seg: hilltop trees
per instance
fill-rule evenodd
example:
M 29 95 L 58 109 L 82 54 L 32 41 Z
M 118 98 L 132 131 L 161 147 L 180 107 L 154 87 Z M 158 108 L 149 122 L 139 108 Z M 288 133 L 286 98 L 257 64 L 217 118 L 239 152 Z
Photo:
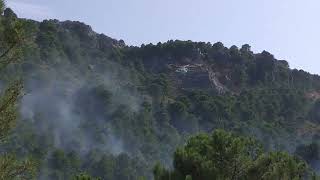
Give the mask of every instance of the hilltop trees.
M 304 127 L 311 121 L 318 128 L 320 121 L 320 101 L 309 101 L 307 94 L 317 94 L 320 88 L 320 77 L 301 71 L 289 69 L 288 62 L 276 60 L 273 55 L 265 51 L 258 54 L 253 53 L 249 45 L 226 47 L 220 42 L 214 44 L 201 42 L 183 41 L 173 41 L 136 47 L 126 46 L 123 41 L 118 41 L 101 34 L 94 33 L 89 26 L 79 22 L 51 20 L 40 22 L 19 19 L 10 8 L 4 12 L 4 3 L 0 0 L 0 48 L 1 84 L 11 84 L 6 90 L 2 90 L 0 101 L 0 138 L 7 143 L 1 145 L 1 150 L 15 154 L 18 158 L 12 155 L 0 154 L 0 172 L 2 179 L 8 179 L 24 177 L 29 179 L 33 165 L 30 161 L 24 163 L 18 160 L 27 156 L 34 157 L 39 164 L 39 177 L 46 179 L 71 179 L 80 172 L 85 172 L 93 176 L 108 180 L 115 179 L 119 180 L 151 178 L 150 170 L 156 160 L 166 165 L 172 161 L 171 153 L 191 135 L 198 132 L 210 132 L 214 129 L 220 128 L 240 134 L 245 134 L 259 138 L 267 150 L 289 150 L 315 133 Z M 265 153 L 259 144 L 255 140 L 216 130 L 212 135 L 202 134 L 191 138 L 185 146 L 177 149 L 174 158 L 174 168 L 171 172 L 159 165 L 155 168 L 155 179 L 194 179 L 289 179 L 300 178 L 306 171 L 305 164 L 283 152 Z M 14 81 L 20 77 L 24 78 L 26 95 L 20 105 L 28 113 L 22 113 L 15 129 L 17 114 L 16 103 L 19 99 L 22 86 L 22 81 Z M 319 150 L 313 146 L 300 148 L 297 154 L 310 163 Z M 176 73 L 176 68 L 191 65 L 188 73 Z M 74 178 L 81 179 L 92 179 L 92 177 L 82 174 Z M 216 93 L 217 86 L 225 88 L 225 93 Z M 26 40 L 25 33 L 31 33 L 30 39 Z M 302 138 L 299 132 L 306 132 Z M 23 59 L 22 63 L 16 63 L 19 59 Z M 27 40 L 28 47 L 23 47 Z

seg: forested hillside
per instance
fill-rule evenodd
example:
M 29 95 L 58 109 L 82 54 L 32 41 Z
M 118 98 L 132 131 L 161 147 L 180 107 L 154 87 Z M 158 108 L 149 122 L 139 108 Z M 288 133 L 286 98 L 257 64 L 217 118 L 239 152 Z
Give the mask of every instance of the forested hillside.
M 215 179 L 267 179 L 280 178 L 295 179 L 310 178 L 313 173 L 319 171 L 320 111 L 320 77 L 301 70 L 290 69 L 287 60 L 278 60 L 269 52 L 254 53 L 247 44 L 239 48 L 235 46 L 228 48 L 221 43 L 211 43 L 173 40 L 163 43 L 143 45 L 139 47 L 126 45 L 122 40 L 115 40 L 105 35 L 94 32 L 91 27 L 80 22 L 51 20 L 40 22 L 24 19 L 18 19 L 12 10 L 6 9 L 1 16 L 0 37 L 5 37 L 5 28 L 14 23 L 13 31 L 21 30 L 24 37 L 16 52 L 10 52 L 13 60 L 0 71 L 1 77 L 0 87 L 3 95 L 14 79 L 19 79 L 23 88 L 20 99 L 17 98 L 17 119 L 9 134 L 0 146 L 1 154 L 11 153 L 19 160 L 29 159 L 34 166 L 36 179 L 84 179 L 89 177 L 79 174 L 83 173 L 106 180 L 159 179 L 192 179 L 196 180 Z M 243 166 L 243 170 L 232 170 L 234 160 Z M 0 44 L 0 51 L 6 55 L 7 44 Z M 225 159 L 221 164 L 215 164 L 211 161 Z M 3 43 L 11 40 L 1 39 Z M 220 156 L 209 152 L 217 152 Z M 255 138 L 259 143 L 250 138 Z

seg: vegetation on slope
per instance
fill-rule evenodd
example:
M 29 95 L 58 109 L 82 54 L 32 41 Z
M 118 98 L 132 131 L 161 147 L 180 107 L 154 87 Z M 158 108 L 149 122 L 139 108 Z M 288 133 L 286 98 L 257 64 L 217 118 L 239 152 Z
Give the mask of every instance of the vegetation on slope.
M 222 139 L 242 145 L 230 154 L 231 159 L 239 158 L 239 164 L 251 166 L 245 169 L 245 175 L 236 174 L 238 178 L 255 177 L 268 172 L 269 177 L 303 177 L 306 170 L 304 163 L 285 153 L 267 153 L 272 150 L 295 153 L 315 168 L 317 161 L 308 161 L 308 143 L 318 143 L 320 117 L 318 113 L 319 105 L 320 77 L 300 70 L 290 69 L 286 61 L 275 59 L 272 54 L 265 51 L 258 54 L 252 52 L 249 45 L 243 45 L 240 49 L 235 46 L 227 48 L 221 43 L 209 43 L 185 41 L 172 41 L 135 47 L 125 45 L 123 41 L 119 41 L 94 32 L 89 26 L 79 22 L 48 20 L 41 22 L 18 19 L 9 8 L 1 17 L 1 33 L 16 33 L 21 31 L 12 31 L 12 25 L 27 34 L 28 39 L 14 51 L 10 51 L 11 60 L 21 59 L 21 63 L 10 64 L 0 72 L 2 84 L 8 84 L 12 79 L 21 78 L 25 93 L 19 104 L 17 124 L 0 148 L 4 152 L 11 152 L 21 159 L 31 156 L 37 165 L 37 179 L 52 179 L 91 178 L 84 175 L 75 176 L 84 172 L 103 179 L 153 179 L 152 168 L 158 160 L 170 169 L 174 155 L 173 172 L 158 167 L 165 174 L 156 174 L 156 178 L 177 173 L 177 179 L 198 178 L 199 174 L 189 171 L 190 160 L 200 170 L 206 172 L 202 176 L 218 171 L 220 167 L 209 162 L 216 156 L 202 154 L 195 159 L 191 156 L 185 156 L 184 151 L 199 153 L 194 147 L 213 136 L 220 134 Z M 245 150 L 249 145 L 247 139 L 216 130 L 212 135 L 200 135 L 190 139 L 185 147 L 176 151 L 191 135 L 211 132 L 215 129 L 224 129 L 241 135 L 254 136 L 263 143 L 262 147 L 254 145 L 262 153 L 254 157 L 248 156 Z M 2 39 L 0 50 L 5 53 L 10 44 L 15 41 L 15 35 L 2 36 L 10 39 Z M 221 178 L 230 175 L 228 170 L 231 166 L 226 161 L 225 170 L 215 176 Z M 9 121 L 13 122 L 16 118 L 11 114 L 9 119 L 4 113 L 1 117 L 1 122 Z M 270 167 L 278 167 L 281 169 L 260 169 L 267 162 L 271 162 Z M 9 125 L 4 127 L 6 134 L 15 126 Z M 214 148 L 221 145 L 209 142 L 206 146 Z M 9 113 L 18 113 L 12 108 Z
M 255 141 L 249 138 L 234 135 L 221 130 L 217 130 L 210 134 L 200 134 L 189 139 L 184 147 L 177 149 L 174 155 L 174 170 L 167 170 L 158 165 L 154 169 L 155 180 L 166 180 L 170 179 L 175 180 L 184 180 L 188 179 L 199 180 L 222 179 L 226 180 L 237 179 L 242 179 L 251 180 L 261 179 L 265 180 L 270 179 L 309 179 L 314 176 L 308 172 L 307 165 L 302 161 L 283 152 L 264 152 L 259 144 Z

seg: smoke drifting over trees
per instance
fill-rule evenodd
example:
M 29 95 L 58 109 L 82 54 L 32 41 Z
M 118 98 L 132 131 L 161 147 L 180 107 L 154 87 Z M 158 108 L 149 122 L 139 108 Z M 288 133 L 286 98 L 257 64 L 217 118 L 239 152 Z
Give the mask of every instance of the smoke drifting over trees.
M 318 143 L 320 121 L 317 115 L 320 93 L 320 77 L 300 70 L 290 69 L 287 62 L 278 60 L 271 54 L 265 51 L 255 54 L 247 44 L 240 48 L 234 46 L 227 48 L 221 43 L 210 43 L 186 41 L 169 41 L 165 43 L 143 45 L 139 47 L 130 47 L 119 41 L 94 32 L 91 27 L 79 22 L 48 20 L 41 22 L 17 19 L 30 38 L 25 45 L 20 47 L 21 63 L 11 64 L 4 70 L 0 72 L 2 85 L 6 86 L 11 79 L 20 77 L 24 86 L 22 98 L 19 102 L 19 115 L 16 126 L 8 138 L 7 142 L 1 145 L 1 152 L 10 152 L 21 158 L 30 157 L 37 165 L 37 179 L 69 179 L 83 172 L 106 180 L 153 179 L 152 169 L 157 162 L 167 167 L 157 166 L 160 179 L 172 173 L 183 179 L 195 176 L 185 165 L 196 156 L 183 154 L 184 150 L 204 156 L 197 148 L 202 139 L 191 138 L 196 146 L 182 146 L 190 136 L 200 133 L 209 133 L 218 128 L 234 132 L 232 136 L 227 133 L 228 141 L 238 142 L 241 134 L 254 137 L 261 141 L 265 151 L 289 151 L 307 162 L 317 155 L 316 146 L 301 145 L 295 152 L 296 147 L 301 144 Z M 295 175 L 300 176 L 308 169 L 302 161 L 285 153 L 272 153 L 249 161 L 253 164 L 259 164 L 266 159 L 277 163 L 278 157 L 301 168 L 294 169 Z M 8 12 L 1 19 L 17 18 Z M 216 148 L 220 144 L 209 142 L 206 147 Z M 178 168 L 172 161 L 175 158 L 181 160 Z M 180 67 L 188 67 L 188 71 L 180 71 Z M 243 155 L 241 150 L 240 158 L 249 159 Z M 198 167 L 207 172 L 208 168 Z M 216 163 L 211 167 L 219 167 Z M 203 160 L 210 162 L 211 158 Z M 287 163 L 280 166 L 287 167 Z M 204 135 L 207 140 L 209 135 Z

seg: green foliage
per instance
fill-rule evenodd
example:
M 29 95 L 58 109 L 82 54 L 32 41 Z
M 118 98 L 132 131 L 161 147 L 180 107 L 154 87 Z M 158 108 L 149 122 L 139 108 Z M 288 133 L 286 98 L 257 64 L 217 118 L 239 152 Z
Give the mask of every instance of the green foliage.
M 0 64 L 2 71 L 8 64 L 17 60 L 20 56 L 20 46 L 22 42 L 23 33 L 22 26 L 21 22 L 17 20 L 17 17 L 11 9 L 6 9 L 4 12 L 4 19 L 2 16 L 3 9 L 5 6 L 4 1 L 0 0 L 0 15 L 1 13 L 0 22 L 0 43 L 1 41 L 0 50 Z M 16 107 L 16 103 L 20 95 L 22 87 L 22 82 L 18 81 L 10 85 L 3 93 L 0 102 L 0 143 L 4 140 L 15 125 L 17 117 Z M 34 178 L 35 174 L 35 169 L 36 165 L 32 161 L 28 160 L 21 161 L 13 155 L 7 154 L 0 154 L 0 180 L 15 179 L 30 179 Z
M 215 130 L 211 135 L 201 134 L 190 138 L 185 146 L 177 149 L 174 156 L 174 170 L 171 172 L 164 169 L 159 165 L 155 166 L 154 175 L 156 180 L 169 179 L 169 177 L 174 180 L 195 179 L 203 180 L 216 179 L 300 179 L 305 176 L 308 171 L 305 163 L 283 152 L 279 152 L 263 153 L 260 145 L 255 141 L 249 138 L 236 136 L 236 135 L 219 130 Z
M 5 6 L 4 0 L 0 0 L 0 12 L 1 16 L 4 10 Z
M 253 164 L 248 171 L 247 176 L 246 174 L 245 179 L 263 179 L 267 180 L 278 179 L 293 179 L 291 180 L 298 179 L 296 180 L 301 179 L 305 176 L 306 176 L 308 172 L 307 169 L 307 165 L 303 162 L 294 157 L 293 157 L 286 153 L 282 152 L 272 152 L 270 153 L 261 155 Z M 312 175 L 307 175 L 310 176 Z
M 17 117 L 16 107 L 16 103 L 19 97 L 20 93 L 22 87 L 20 82 L 19 82 L 10 86 L 5 92 L 2 96 L 2 98 L 0 101 L 0 141 L 3 141 L 4 139 L 15 126 L 15 124 Z
M 114 156 L 110 154 L 106 154 L 104 155 L 100 158 L 96 159 L 95 155 L 100 155 L 98 154 L 92 154 L 94 153 L 90 154 L 89 158 L 85 160 L 84 167 L 87 169 L 89 173 L 96 177 L 101 177 L 102 179 L 109 180 L 117 179 L 121 180 L 132 179 L 137 180 L 141 179 L 143 174 L 144 174 L 145 169 L 141 169 L 141 167 L 146 167 L 144 166 L 143 166 L 142 162 L 137 159 L 133 159 L 129 157 L 129 156 L 125 154 L 121 154 L 117 156 Z
M 21 56 L 21 45 L 23 42 L 23 27 L 24 29 L 22 22 L 18 20 L 15 18 L 8 17 L 6 18 L 0 17 L 0 35 L 1 33 L 0 40 L 0 60 L 1 66 L 0 66 L 2 69 L 8 65 L 9 63 L 16 62 Z
M 32 179 L 35 177 L 36 169 L 36 165 L 30 160 L 26 160 L 22 161 L 18 160 L 17 159 L 14 155 L 10 154 L 5 154 L 0 156 L 0 179 L 2 180 L 6 180 L 10 179 L 14 180 L 25 179 Z
M 263 153 L 261 146 L 251 139 L 220 131 L 209 135 L 203 134 L 191 138 L 185 146 L 176 150 L 177 146 L 182 145 L 190 135 L 200 132 L 207 132 L 220 128 L 255 137 L 262 141 L 266 150 L 290 150 L 302 142 L 307 143 L 320 124 L 318 111 L 319 102 L 307 99 L 309 94 L 318 94 L 320 87 L 320 77 L 300 70 L 290 70 L 287 62 L 276 60 L 273 55 L 265 51 L 257 54 L 252 52 L 249 45 L 244 45 L 240 48 L 234 46 L 227 48 L 220 42 L 214 44 L 201 42 L 173 40 L 155 45 L 151 44 L 134 47 L 126 46 L 123 41 L 118 41 L 101 34 L 97 34 L 88 26 L 79 22 L 48 20 L 41 22 L 18 19 L 12 10 L 7 9 L 0 18 L 0 62 L 3 67 L 1 73 L 1 80 L 10 82 L 12 78 L 22 75 L 26 84 L 25 90 L 46 94 L 41 101 L 55 104 L 47 111 L 38 100 L 37 112 L 29 119 L 18 120 L 17 128 L 11 131 L 15 125 L 16 113 L 15 102 L 21 89 L 20 82 L 8 88 L 0 102 L 0 138 L 5 137 L 12 132 L 3 146 L 5 151 L 11 152 L 17 155 L 17 160 L 30 155 L 39 163 L 39 177 L 58 179 L 71 179 L 81 172 L 86 172 L 93 176 L 108 180 L 115 179 L 151 179 L 152 168 L 157 160 L 166 165 L 172 162 L 172 154 L 176 151 L 174 158 L 175 169 L 171 172 L 159 165 L 154 168 L 155 179 L 195 179 L 212 177 L 226 179 L 235 177 L 239 179 L 280 178 L 293 179 L 300 176 L 305 167 L 303 163 L 284 153 Z M 56 126 L 60 116 L 55 117 L 55 111 L 60 108 L 64 110 L 69 109 L 55 102 L 51 95 L 58 94 L 67 99 L 71 96 L 75 101 L 67 104 L 77 120 L 76 131 L 65 133 L 77 137 L 74 141 L 56 145 L 56 136 L 67 137 L 64 133 L 69 128 Z M 309 150 L 296 151 L 308 162 L 314 157 L 314 147 Z M 176 72 L 176 68 L 190 64 L 190 71 L 184 74 Z M 90 147 L 83 152 L 79 148 L 88 138 Z M 315 128 L 310 131 L 305 128 L 310 120 Z M 84 84 L 77 92 L 73 92 L 72 87 Z M 12 64 L 6 68 L 9 63 L 16 62 L 21 59 L 23 64 Z M 78 178 L 91 179 L 86 175 L 79 175 Z M 10 104 L 2 111 L 1 104 Z M 111 134 L 116 140 L 105 139 Z M 30 87 L 36 82 L 40 82 L 36 88 Z M 131 103 L 131 96 L 137 99 L 137 102 Z M 67 83 L 67 88 L 63 89 L 63 83 Z M 3 7 L 0 0 L 1 15 Z M 88 82 L 81 81 L 88 78 Z M 218 92 L 219 87 L 224 90 Z M 299 132 L 306 132 L 303 136 Z
M 100 178 L 93 178 L 90 176 L 86 174 L 82 174 L 84 173 L 80 174 L 76 176 L 75 177 L 73 180 L 100 180 Z
M 188 141 L 185 147 L 176 151 L 174 158 L 174 167 L 184 176 L 191 175 L 195 179 L 232 179 L 233 175 L 237 179 L 245 172 L 250 165 L 261 153 L 261 148 L 253 140 L 234 136 L 223 131 L 217 130 L 210 137 L 204 134 L 196 136 L 188 140 Z

